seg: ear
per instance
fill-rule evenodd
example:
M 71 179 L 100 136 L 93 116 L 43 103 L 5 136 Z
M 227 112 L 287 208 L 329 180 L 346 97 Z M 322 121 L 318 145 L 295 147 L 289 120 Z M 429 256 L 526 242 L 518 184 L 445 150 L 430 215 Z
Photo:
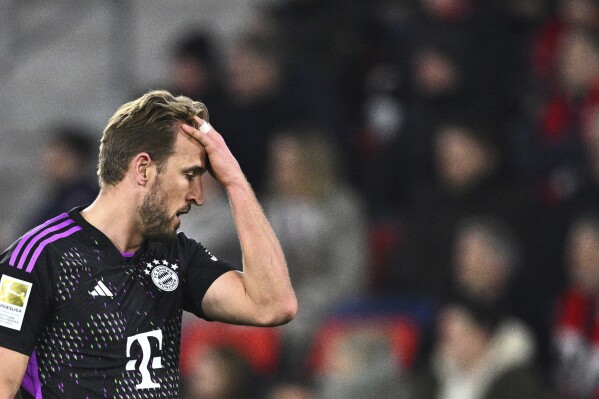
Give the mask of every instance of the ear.
M 148 153 L 144 152 L 136 155 L 133 159 L 130 164 L 130 168 L 133 172 L 134 177 L 137 184 L 141 186 L 146 186 L 153 177 L 155 173 L 156 169 L 156 165 Z

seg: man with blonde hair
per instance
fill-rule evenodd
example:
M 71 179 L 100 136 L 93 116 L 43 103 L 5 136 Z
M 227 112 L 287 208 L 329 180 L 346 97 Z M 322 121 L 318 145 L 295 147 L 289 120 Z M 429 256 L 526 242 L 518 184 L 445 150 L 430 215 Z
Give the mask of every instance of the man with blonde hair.
M 26 288 L 24 307 L 0 307 L 0 399 L 12 398 L 19 392 L 23 398 L 135 398 L 179 396 L 179 350 L 182 311 L 187 310 L 203 318 L 238 324 L 273 326 L 289 322 L 296 314 L 297 304 L 279 243 L 238 163 L 217 131 L 207 122 L 208 114 L 205 105 L 182 96 L 176 97 L 165 91 L 153 91 L 120 107 L 105 128 L 100 147 L 98 174 L 101 190 L 94 202 L 57 216 L 26 233 L 0 256 L 0 279 L 15 281 Z M 243 273 L 218 259 L 197 242 L 177 232 L 181 216 L 202 203 L 202 177 L 206 169 L 226 189 L 243 254 Z

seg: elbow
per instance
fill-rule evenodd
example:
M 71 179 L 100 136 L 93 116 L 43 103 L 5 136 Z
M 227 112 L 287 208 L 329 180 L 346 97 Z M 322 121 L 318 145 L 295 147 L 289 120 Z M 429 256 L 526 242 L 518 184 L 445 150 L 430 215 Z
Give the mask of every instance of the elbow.
M 271 327 L 283 325 L 288 323 L 292 321 L 295 317 L 297 313 L 298 309 L 298 305 L 297 300 L 295 296 L 294 296 L 286 301 L 280 303 L 276 306 L 269 312 L 265 312 L 263 320 L 259 323 L 263 326 Z
M 298 309 L 298 303 L 296 298 L 294 294 L 292 299 L 288 302 L 281 313 L 282 316 L 281 321 L 282 319 L 281 324 L 286 324 L 292 321 L 295 317 L 297 313 Z

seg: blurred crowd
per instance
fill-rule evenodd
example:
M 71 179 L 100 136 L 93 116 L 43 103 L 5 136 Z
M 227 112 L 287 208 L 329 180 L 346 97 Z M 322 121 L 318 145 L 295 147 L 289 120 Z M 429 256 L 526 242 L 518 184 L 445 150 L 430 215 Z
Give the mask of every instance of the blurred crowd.
M 599 53 L 599 0 L 286 0 L 262 5 L 256 19 L 248 20 L 229 48 L 218 48 L 212 32 L 199 28 L 173 39 L 169 76 L 138 90 L 159 86 L 207 103 L 211 123 L 222 133 L 257 193 L 282 244 L 299 303 L 299 314 L 291 324 L 274 329 L 236 327 L 185 318 L 181 363 L 186 399 L 262 398 L 267 399 L 363 399 L 412 398 L 416 399 L 599 398 Z M 59 127 L 44 151 L 42 168 L 52 183 L 36 220 L 91 200 L 97 191 L 84 164 L 96 150 L 74 126 Z M 182 230 L 203 243 L 218 257 L 239 265 L 240 252 L 225 192 L 206 175 L 203 207 L 195 210 L 183 221 Z

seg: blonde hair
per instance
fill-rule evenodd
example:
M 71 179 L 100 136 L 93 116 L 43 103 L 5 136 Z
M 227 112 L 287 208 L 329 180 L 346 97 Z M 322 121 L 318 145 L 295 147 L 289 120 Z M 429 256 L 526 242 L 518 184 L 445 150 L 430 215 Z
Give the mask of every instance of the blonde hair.
M 298 193 L 306 198 L 319 199 L 325 199 L 338 188 L 340 172 L 338 158 L 331 140 L 327 137 L 326 133 L 311 127 L 294 127 L 282 131 L 275 136 L 271 143 L 271 158 L 274 152 L 285 148 L 294 151 L 300 161 L 297 167 L 299 171 L 296 182 Z M 274 166 L 271 159 L 271 173 Z M 270 190 L 276 190 L 272 186 Z M 270 184 L 273 184 L 272 178 Z
M 156 90 L 148 92 L 141 97 L 122 105 L 110 119 L 103 133 L 101 141 L 97 173 L 100 186 L 115 185 L 123 179 L 129 163 L 134 156 L 142 152 L 148 153 L 152 160 L 157 163 L 159 172 L 161 172 L 169 156 L 173 153 L 177 127 L 179 123 L 185 123 L 197 127 L 197 123 L 194 118 L 197 114 L 201 119 L 208 120 L 208 110 L 204 104 L 184 96 L 175 96 L 164 90 Z

